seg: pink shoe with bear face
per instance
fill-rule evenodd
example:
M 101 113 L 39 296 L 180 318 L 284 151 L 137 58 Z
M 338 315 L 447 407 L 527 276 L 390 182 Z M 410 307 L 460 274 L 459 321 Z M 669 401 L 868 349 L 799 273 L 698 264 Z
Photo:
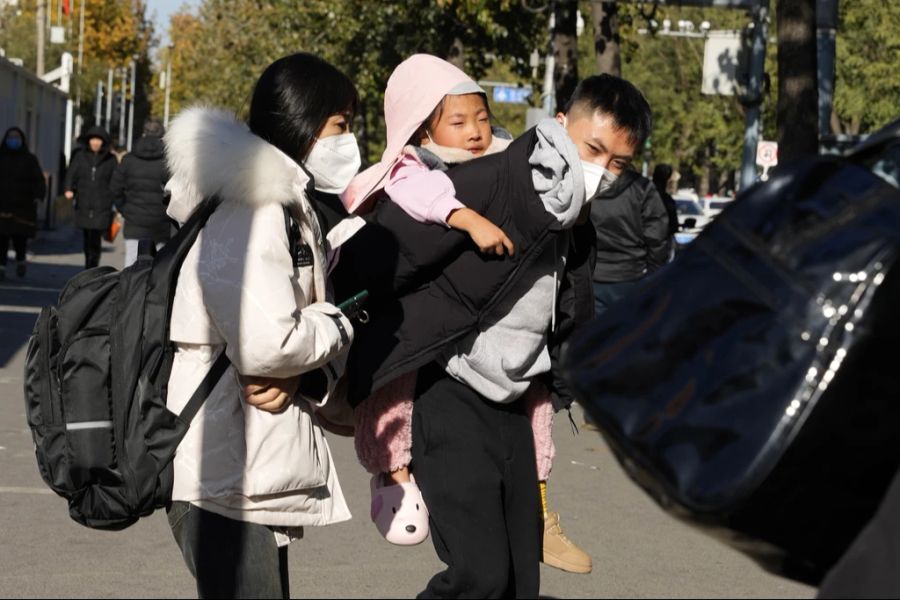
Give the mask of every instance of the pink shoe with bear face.
M 389 542 L 398 545 L 415 545 L 423 542 L 429 536 L 428 511 L 414 477 L 407 483 L 384 485 L 384 475 L 378 474 L 372 477 L 370 484 L 372 498 L 371 507 L 371 517 L 381 535 Z

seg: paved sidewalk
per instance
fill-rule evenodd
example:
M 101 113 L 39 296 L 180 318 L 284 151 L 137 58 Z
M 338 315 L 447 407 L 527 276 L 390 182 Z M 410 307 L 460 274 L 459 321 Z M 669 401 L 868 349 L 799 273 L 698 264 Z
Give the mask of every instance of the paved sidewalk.
M 23 598 L 58 597 L 195 597 L 193 582 L 182 561 L 163 514 L 158 513 L 127 530 L 114 533 L 89 530 L 69 520 L 65 502 L 47 489 L 38 474 L 22 401 L 22 373 L 26 340 L 41 305 L 54 302 L 59 289 L 83 264 L 80 232 L 64 229 L 42 234 L 34 244 L 28 276 L 21 282 L 13 276 L 0 284 L 0 543 L 0 596 Z M 595 572 L 589 575 L 570 575 L 542 566 L 542 594 L 552 597 L 812 597 L 814 590 L 767 574 L 746 557 L 668 517 L 625 477 L 598 434 L 585 431 L 574 437 L 565 418 L 560 417 L 555 427 L 558 454 L 549 490 L 552 509 L 560 511 L 566 534 L 594 556 Z M 292 545 L 290 555 L 293 598 L 344 597 L 413 597 L 440 567 L 429 541 L 415 548 L 395 548 L 381 539 L 368 519 L 368 478 L 356 461 L 350 440 L 329 438 L 354 519 L 348 523 L 322 529 L 308 528 L 305 539 Z M 123 251 L 121 238 L 114 247 L 106 244 L 102 264 L 121 266 Z

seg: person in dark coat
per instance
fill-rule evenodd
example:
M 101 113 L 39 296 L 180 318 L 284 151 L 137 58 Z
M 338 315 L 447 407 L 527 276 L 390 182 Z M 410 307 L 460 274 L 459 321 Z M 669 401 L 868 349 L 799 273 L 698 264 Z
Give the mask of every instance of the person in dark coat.
M 111 180 L 116 167 L 116 159 L 110 152 L 110 139 L 104 128 L 92 127 L 85 135 L 88 141 L 88 147 L 75 155 L 69 168 L 65 184 L 65 198 L 75 200 L 75 226 L 84 230 L 84 248 L 86 269 L 95 267 L 99 264 L 103 234 L 109 229 L 113 216 L 113 198 L 110 186 Z
M 44 196 L 46 189 L 46 182 L 38 160 L 28 149 L 26 137 L 21 129 L 14 127 L 6 131 L 0 144 L 0 280 L 5 279 L 9 242 L 12 241 L 15 251 L 17 263 L 16 273 L 21 278 L 26 274 L 26 257 L 27 239 L 35 235 L 37 218 L 35 202 Z
M 629 169 L 619 173 L 605 188 L 601 188 L 591 207 L 591 218 L 597 233 L 597 262 L 594 271 L 594 287 L 596 314 L 600 314 L 634 288 L 642 278 L 668 262 L 672 241 L 669 226 L 670 219 L 659 192 L 650 180 Z
M 124 235 L 126 243 L 125 268 L 137 260 L 139 241 L 148 239 L 160 247 L 171 237 L 171 223 L 166 213 L 167 196 L 164 188 L 169 176 L 165 158 L 165 147 L 162 139 L 163 127 L 159 121 L 151 120 L 144 126 L 144 134 L 136 143 L 132 152 L 124 156 L 112 178 L 111 189 L 116 207 L 124 217 Z
M 677 205 L 674 199 L 667 191 L 668 183 L 672 176 L 673 172 L 672 166 L 667 164 L 658 164 L 654 170 L 652 180 L 659 194 L 668 215 L 668 228 L 670 237 L 674 237 L 679 228 L 677 209 Z

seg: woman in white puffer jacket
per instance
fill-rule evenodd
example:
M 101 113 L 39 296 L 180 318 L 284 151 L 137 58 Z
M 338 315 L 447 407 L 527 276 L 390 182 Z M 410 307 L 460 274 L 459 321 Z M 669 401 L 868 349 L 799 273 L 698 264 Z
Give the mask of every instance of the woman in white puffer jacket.
M 218 196 L 221 202 L 183 263 L 175 295 L 170 336 L 177 349 L 168 390 L 168 406 L 179 413 L 223 350 L 231 364 L 195 418 L 175 457 L 173 503 L 168 512 L 171 528 L 202 597 L 289 597 L 287 543 L 302 536 L 302 526 L 321 526 L 350 518 L 320 425 L 325 414 L 341 408 L 331 396 L 354 333 L 350 322 L 332 302 L 327 277 L 339 246 L 363 226 L 360 219 L 347 217 L 337 195 L 359 168 L 359 150 L 348 129 L 357 100 L 355 87 L 344 74 L 314 55 L 298 54 L 279 59 L 262 74 L 254 92 L 247 126 L 226 112 L 205 108 L 188 109 L 175 119 L 166 137 L 172 198 L 167 212 L 182 224 L 205 197 Z M 254 387 L 254 376 L 276 384 Z

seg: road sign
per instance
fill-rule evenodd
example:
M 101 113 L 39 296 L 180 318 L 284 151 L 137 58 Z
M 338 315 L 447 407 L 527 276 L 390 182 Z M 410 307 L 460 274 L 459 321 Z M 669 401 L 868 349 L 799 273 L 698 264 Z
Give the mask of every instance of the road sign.
M 493 89 L 493 101 L 500 103 L 523 104 L 528 104 L 528 100 L 532 92 L 530 87 L 496 86 Z
M 778 165 L 778 146 L 777 142 L 767 141 L 759 141 L 757 148 L 756 164 L 759 166 L 767 169 Z
M 701 93 L 708 95 L 724 95 L 733 96 L 738 91 L 740 66 L 745 61 L 740 31 L 710 31 L 707 36 L 704 53 L 703 74 Z

